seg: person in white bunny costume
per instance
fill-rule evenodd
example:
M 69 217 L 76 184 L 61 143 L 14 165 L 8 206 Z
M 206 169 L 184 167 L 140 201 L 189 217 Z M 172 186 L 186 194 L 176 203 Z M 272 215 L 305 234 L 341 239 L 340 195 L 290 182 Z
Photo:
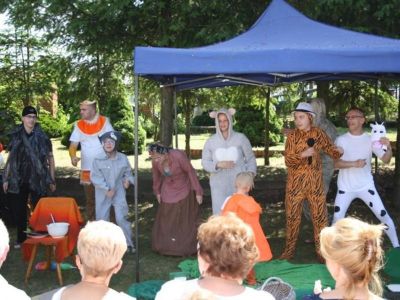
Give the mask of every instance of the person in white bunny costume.
M 257 168 L 256 161 L 251 145 L 247 137 L 243 133 L 235 132 L 232 128 L 232 117 L 236 111 L 234 108 L 226 109 L 223 108 L 219 110 L 210 112 L 210 117 L 215 118 L 216 126 L 216 134 L 212 135 L 206 142 L 202 152 L 202 165 L 205 170 L 210 173 L 210 183 L 213 214 L 219 214 L 222 206 L 226 198 L 232 195 L 235 191 L 235 179 L 237 174 L 244 171 L 249 171 L 256 175 Z

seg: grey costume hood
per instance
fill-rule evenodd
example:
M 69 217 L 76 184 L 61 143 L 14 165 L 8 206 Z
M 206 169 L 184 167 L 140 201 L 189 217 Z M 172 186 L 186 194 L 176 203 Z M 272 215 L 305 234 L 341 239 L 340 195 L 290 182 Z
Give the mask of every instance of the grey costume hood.
M 232 109 L 221 109 L 210 113 L 210 117 L 216 119 L 216 134 L 212 135 L 206 142 L 202 152 L 202 165 L 205 171 L 210 172 L 210 184 L 212 200 L 213 214 L 219 214 L 222 205 L 227 197 L 231 195 L 235 192 L 235 179 L 237 174 L 244 171 L 249 171 L 255 174 L 257 170 L 256 161 L 250 142 L 244 134 L 237 132 L 232 129 L 232 118 L 236 110 Z M 218 114 L 224 114 L 227 118 L 229 122 L 229 131 L 227 139 L 224 139 L 219 127 Z M 233 161 L 235 165 L 231 168 L 220 168 L 217 166 L 220 161 Z
M 236 110 L 232 108 L 228 109 L 224 108 L 219 109 L 221 110 L 209 112 L 210 117 L 215 119 L 216 132 L 220 138 L 224 139 L 224 138 L 221 132 L 218 119 L 218 115 L 223 114 L 226 116 L 229 122 L 228 135 L 227 139 L 225 140 L 229 140 L 233 131 L 233 123 L 232 116 L 235 114 Z

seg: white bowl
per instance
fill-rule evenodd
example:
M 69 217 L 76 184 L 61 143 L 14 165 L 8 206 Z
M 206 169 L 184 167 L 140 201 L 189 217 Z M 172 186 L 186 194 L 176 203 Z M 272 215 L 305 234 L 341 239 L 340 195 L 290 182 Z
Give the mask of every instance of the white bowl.
M 47 229 L 49 234 L 54 238 L 57 238 L 65 236 L 67 234 L 68 230 L 70 224 L 65 222 L 58 222 L 54 223 L 51 223 L 47 225 Z

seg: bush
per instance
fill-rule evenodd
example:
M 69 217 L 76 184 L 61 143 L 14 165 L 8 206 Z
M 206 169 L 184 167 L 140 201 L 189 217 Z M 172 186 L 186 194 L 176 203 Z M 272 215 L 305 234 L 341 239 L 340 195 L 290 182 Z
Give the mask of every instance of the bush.
M 185 119 L 184 118 L 183 114 L 178 114 L 177 119 L 177 128 L 178 134 L 184 134 L 186 129 Z M 190 127 L 190 124 L 189 125 Z
M 0 126 L 0 141 L 4 146 L 8 144 L 10 136 L 9 135 L 12 130 L 16 127 L 18 123 L 16 120 L 20 119 L 20 118 L 16 113 L 12 111 L 7 109 L 8 110 L 0 110 L 0 121 L 1 119 Z
M 61 140 L 61 144 L 67 147 L 69 147 L 70 141 L 69 143 L 69 139 L 71 135 L 74 128 L 74 123 L 69 123 L 71 124 L 67 124 L 65 129 Z
M 134 153 L 134 115 L 131 107 L 127 99 L 124 95 L 116 94 L 111 94 L 108 101 L 107 111 L 107 115 L 110 119 L 111 123 L 115 130 L 119 131 L 122 135 L 122 139 L 118 150 L 126 154 L 130 154 Z M 140 155 L 145 148 L 146 134 L 139 120 L 138 139 L 138 151 Z
M 142 126 L 143 130 L 144 129 L 146 136 L 146 138 L 153 139 L 155 139 L 154 134 L 155 136 L 156 125 L 152 122 L 150 118 L 143 118 L 143 116 L 139 116 L 139 121 Z
M 58 112 L 56 117 L 55 118 L 53 117 L 48 113 L 43 110 L 42 111 L 39 116 L 39 123 L 43 130 L 48 136 L 50 138 L 63 137 L 64 133 L 67 128 L 67 118 L 64 113 L 60 109 Z
M 215 126 L 215 119 L 213 119 L 209 116 L 209 112 L 203 112 L 202 114 L 193 118 L 192 122 L 192 126 Z
M 250 142 L 253 147 L 264 146 L 264 142 L 265 132 L 264 128 L 265 118 L 264 111 L 257 108 L 247 107 L 248 108 L 243 108 L 237 111 L 235 115 L 235 120 L 234 129 L 246 135 Z M 270 146 L 275 145 L 280 142 L 282 136 L 280 133 L 282 126 L 282 120 L 278 119 L 274 111 L 270 111 Z

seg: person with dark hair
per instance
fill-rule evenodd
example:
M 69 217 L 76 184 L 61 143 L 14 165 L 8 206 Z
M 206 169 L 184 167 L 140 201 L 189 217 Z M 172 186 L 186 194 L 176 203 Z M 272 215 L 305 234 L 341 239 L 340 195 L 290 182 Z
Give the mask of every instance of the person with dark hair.
M 190 255 L 196 252 L 196 238 L 199 215 L 199 206 L 202 202 L 203 189 L 200 184 L 195 171 L 186 155 L 183 151 L 170 148 L 157 143 L 148 145 L 148 149 L 152 162 L 153 190 L 159 204 L 152 232 L 152 249 L 157 252 L 167 255 L 181 256 Z
M 7 147 L 9 154 L 5 167 L 3 177 L 3 190 L 7 194 L 9 206 L 13 214 L 15 222 L 17 226 L 17 241 L 14 247 L 19 248 L 21 243 L 25 241 L 26 237 L 27 221 L 27 206 L 29 195 L 31 200 L 32 209 L 35 207 L 39 199 L 47 194 L 48 190 L 55 191 L 56 187 L 55 178 L 55 164 L 52 149 L 52 145 L 50 140 L 37 123 L 37 112 L 35 108 L 31 106 L 26 106 L 22 112 L 22 124 L 16 127 L 11 134 L 11 140 Z
M 132 232 L 131 223 L 127 220 L 129 208 L 126 199 L 126 189 L 129 189 L 130 184 L 134 184 L 134 177 L 133 177 L 130 164 L 126 155 L 117 151 L 119 143 L 121 139 L 121 133 L 114 131 L 110 131 L 98 136 L 104 150 L 104 154 L 99 156 L 94 159 L 92 169 L 90 176 L 92 184 L 95 186 L 95 198 L 96 220 L 101 220 L 110 221 L 110 208 L 114 207 L 116 222 L 122 229 L 126 238 L 129 252 L 135 252 L 135 248 L 132 239 Z
M 386 151 L 372 147 L 372 141 L 370 135 L 363 132 L 363 125 L 365 122 L 365 113 L 359 108 L 353 106 L 346 114 L 346 119 L 349 131 L 337 138 L 336 145 L 344 149 L 344 154 L 341 159 L 335 161 L 335 168 L 339 168 L 339 173 L 337 183 L 338 189 L 335 201 L 333 223 L 345 217 L 348 208 L 354 199 L 359 198 L 367 205 L 378 219 L 388 227 L 385 231 L 394 247 L 399 247 L 399 242 L 394 223 L 388 212 L 384 206 L 375 186 L 373 177 L 371 171 L 371 161 L 373 152 L 379 159 L 385 163 L 389 163 L 392 156 L 392 151 L 389 139 L 385 137 L 381 138 L 380 142 L 387 147 Z

